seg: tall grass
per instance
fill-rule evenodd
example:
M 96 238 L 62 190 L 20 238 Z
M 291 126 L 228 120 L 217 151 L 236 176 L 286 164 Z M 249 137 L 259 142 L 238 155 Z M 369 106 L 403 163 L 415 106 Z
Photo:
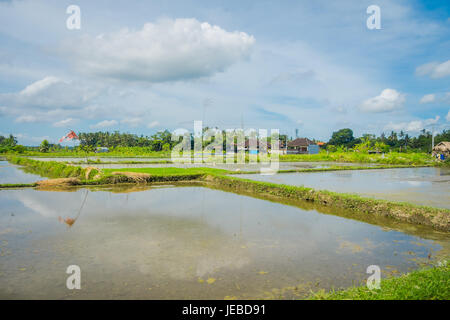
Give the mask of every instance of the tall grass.
M 331 292 L 327 293 L 320 291 L 312 295 L 310 299 L 319 300 L 446 300 L 450 299 L 450 265 L 443 265 L 445 266 L 436 267 L 414 271 L 408 274 L 397 277 L 381 280 L 380 289 L 369 290 L 366 285 L 358 287 L 353 287 L 345 290 L 337 291 L 332 290 Z
M 342 162 L 365 163 L 391 164 L 402 165 L 426 165 L 435 164 L 436 162 L 429 154 L 423 153 L 402 153 L 394 152 L 383 154 L 373 154 L 354 152 L 321 152 L 318 154 L 311 154 L 313 155 L 306 154 L 284 155 L 280 156 L 280 161 L 323 161 Z
M 51 161 L 41 161 L 20 157 L 7 157 L 8 161 L 14 164 L 25 166 L 27 170 L 45 177 L 54 178 L 66 178 L 73 177 L 78 178 L 83 180 L 86 179 L 86 169 L 76 166 L 72 166 L 61 162 Z M 90 171 L 88 179 L 89 179 L 96 175 L 99 172 L 95 169 Z

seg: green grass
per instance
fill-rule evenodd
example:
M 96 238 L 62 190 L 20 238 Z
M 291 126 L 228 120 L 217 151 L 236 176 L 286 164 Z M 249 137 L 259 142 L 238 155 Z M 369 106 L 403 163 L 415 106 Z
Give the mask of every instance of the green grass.
M 0 189 L 13 188 L 18 188 L 31 187 L 35 187 L 36 185 L 36 183 L 25 183 L 11 184 L 7 183 L 9 184 L 0 184 Z
M 73 177 L 78 178 L 82 180 L 86 180 L 86 169 L 76 166 L 71 166 L 66 164 L 62 162 L 52 161 L 40 161 L 26 158 L 22 157 L 7 157 L 8 161 L 14 164 L 21 165 L 25 167 L 27 171 L 38 174 L 44 177 L 55 178 L 66 178 Z M 99 172 L 96 170 L 92 170 L 90 173 L 88 178 L 91 178 Z
M 187 168 L 165 167 L 161 167 L 159 168 L 132 168 L 110 169 L 103 169 L 102 171 L 106 174 L 114 172 L 133 172 L 144 173 L 157 176 L 166 176 L 183 175 L 187 175 L 192 174 L 190 175 L 209 174 L 228 174 L 232 172 L 227 170 L 222 169 L 208 168 L 200 167 L 202 168 Z
M 120 161 L 102 161 L 101 159 L 93 160 L 89 159 L 88 161 L 84 160 L 78 161 L 71 161 L 67 163 L 74 164 L 172 164 L 173 162 L 169 160 L 163 160 L 143 161 L 126 161 L 128 160 Z
M 144 148 L 118 148 L 118 150 L 112 150 L 106 153 L 99 153 L 91 152 L 87 153 L 83 151 L 69 150 L 64 150 L 46 152 L 32 151 L 26 151 L 20 154 L 20 156 L 47 157 L 52 158 L 77 157 L 81 158 L 92 157 L 96 157 L 100 158 L 105 157 L 115 157 L 138 158 L 171 158 L 171 152 L 163 151 L 149 151 Z M 17 155 L 16 153 L 11 155 Z
M 382 279 L 380 285 L 380 289 L 376 289 L 372 290 L 368 289 L 366 285 L 358 287 L 354 287 L 339 291 L 332 291 L 328 293 L 321 291 L 313 294 L 309 299 L 320 300 L 446 300 L 450 299 L 450 265 L 419 270 L 393 278 L 386 279 Z
M 436 164 L 436 161 L 432 158 L 430 154 L 424 153 L 401 153 L 393 152 L 384 154 L 384 156 L 380 154 L 372 154 L 353 152 L 333 152 L 327 153 L 323 151 L 318 154 L 308 155 L 309 154 L 301 155 L 303 154 L 295 155 L 280 155 L 280 161 L 309 161 L 313 162 L 318 161 L 345 162 L 360 163 L 374 163 L 385 164 L 408 165 L 431 165 Z

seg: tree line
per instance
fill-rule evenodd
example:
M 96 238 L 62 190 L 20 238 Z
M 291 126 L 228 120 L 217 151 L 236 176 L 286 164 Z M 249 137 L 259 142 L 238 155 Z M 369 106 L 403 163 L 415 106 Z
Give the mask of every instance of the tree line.
M 334 132 L 326 145 L 327 150 L 332 151 L 342 151 L 351 149 L 361 151 L 374 150 L 385 152 L 389 150 L 403 152 L 410 151 L 431 152 L 432 138 L 431 132 L 422 130 L 418 136 L 412 137 L 408 134 L 402 131 L 398 132 L 392 131 L 388 134 L 383 133 L 377 137 L 372 134 L 364 134 L 360 137 L 354 137 L 353 132 L 350 128 L 345 128 Z M 172 133 L 168 130 L 164 130 L 149 136 L 140 135 L 128 133 L 121 133 L 117 131 L 111 132 L 82 132 L 78 134 L 80 141 L 80 149 L 93 150 L 97 147 L 106 147 L 110 148 L 125 147 L 140 147 L 148 149 L 150 151 L 169 151 L 181 140 L 172 141 Z M 0 136 L 0 153 L 11 152 L 23 152 L 28 149 L 33 150 L 39 150 L 43 152 L 53 151 L 57 151 L 61 149 L 71 149 L 57 144 L 51 144 L 45 139 L 39 147 L 26 147 L 22 146 L 17 143 L 17 138 L 12 135 L 6 136 Z M 443 130 L 442 132 L 435 135 L 434 140 L 435 145 L 442 141 L 450 141 L 450 130 Z M 285 145 L 288 139 L 286 135 L 280 135 L 281 145 Z M 204 146 L 214 140 L 213 137 L 207 141 L 203 141 Z M 224 137 L 224 151 L 226 147 L 225 144 L 225 131 L 221 130 Z M 191 133 L 191 140 L 193 144 L 193 138 Z M 208 129 L 204 127 L 204 132 Z
M 10 134 L 8 137 L 0 135 L 0 153 L 13 152 L 23 152 L 26 148 L 18 144 L 17 138 Z
M 78 136 L 79 137 L 81 146 L 100 147 L 106 147 L 110 148 L 121 147 L 146 147 L 153 151 L 166 151 L 171 150 L 176 143 L 175 141 L 171 141 L 171 131 L 165 130 L 156 133 L 150 136 L 139 135 L 128 133 L 121 133 L 117 131 L 111 133 L 109 132 L 79 133 Z
M 332 151 L 338 147 L 349 149 L 354 149 L 367 148 L 382 151 L 394 151 L 405 152 L 409 150 L 414 151 L 427 152 L 431 152 L 432 144 L 432 133 L 423 129 L 418 136 L 412 137 L 402 131 L 398 132 L 392 131 L 388 134 L 383 133 L 378 137 L 372 134 L 363 134 L 361 137 L 355 138 L 352 130 L 348 128 L 344 128 L 333 133 L 331 138 L 327 144 L 327 148 Z M 434 135 L 434 143 L 435 145 L 442 141 L 450 141 L 450 130 L 444 130 L 440 133 Z

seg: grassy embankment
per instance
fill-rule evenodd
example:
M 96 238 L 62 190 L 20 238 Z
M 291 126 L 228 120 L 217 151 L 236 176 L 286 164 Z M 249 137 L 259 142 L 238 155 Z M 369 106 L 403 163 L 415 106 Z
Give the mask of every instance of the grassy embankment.
M 355 152 L 320 152 L 319 154 L 305 155 L 284 155 L 280 156 L 280 161 L 309 161 L 313 162 L 318 161 L 343 162 L 360 163 L 376 163 L 381 164 L 404 165 L 414 165 L 418 166 L 425 165 L 433 165 L 437 163 L 431 156 L 430 154 L 422 153 L 400 153 L 394 152 L 383 154 L 371 154 Z
M 67 150 L 63 149 L 59 150 L 46 152 L 34 151 L 27 150 L 20 154 L 8 154 L 11 156 L 24 156 L 43 157 L 56 158 L 63 157 L 61 158 L 68 157 L 82 158 L 91 157 L 116 157 L 139 158 L 143 157 L 154 158 L 170 158 L 172 152 L 168 151 L 152 151 L 147 148 L 131 147 L 128 148 L 124 147 L 120 147 L 118 148 L 112 148 L 109 152 L 105 153 L 86 152 L 79 150 Z
M 0 184 L 0 189 L 6 189 L 19 188 L 34 187 L 38 185 L 35 183 L 21 183 L 15 184 L 7 183 L 5 184 Z
M 26 170 L 46 177 L 53 178 L 77 178 L 81 180 L 85 180 L 94 179 L 92 178 L 100 172 L 95 169 L 90 170 L 76 166 L 71 166 L 61 162 L 53 161 L 41 161 L 20 157 L 7 157 L 8 161 L 14 164 L 20 165 L 24 166 Z
M 92 167 L 85 168 L 69 165 L 63 162 L 51 161 L 42 161 L 19 157 L 7 157 L 11 163 L 24 166 L 25 170 L 45 177 L 57 179 L 58 178 L 74 178 L 79 180 L 74 182 L 78 185 L 96 185 L 107 184 L 130 183 L 143 182 L 147 183 L 156 182 L 182 181 L 200 179 L 206 174 L 211 173 L 223 174 L 230 173 L 226 170 L 207 168 L 146 168 L 147 172 L 143 172 L 138 169 L 129 168 L 121 169 L 110 169 L 98 170 Z M 126 173 L 136 173 L 135 175 Z
M 380 289 L 369 290 L 366 285 L 359 286 L 337 291 L 333 290 L 327 293 L 323 291 L 318 292 L 313 294 L 309 299 L 320 300 L 446 300 L 450 299 L 450 265 L 448 264 L 443 266 L 430 268 L 414 271 L 410 273 L 387 279 L 382 279 L 380 283 Z
M 174 163 L 170 160 L 151 160 L 145 161 L 147 160 L 141 161 L 132 160 L 114 161 L 104 161 L 99 158 L 95 160 L 90 159 L 86 160 L 74 161 L 69 161 L 68 163 L 76 165 L 85 164 L 172 164 Z

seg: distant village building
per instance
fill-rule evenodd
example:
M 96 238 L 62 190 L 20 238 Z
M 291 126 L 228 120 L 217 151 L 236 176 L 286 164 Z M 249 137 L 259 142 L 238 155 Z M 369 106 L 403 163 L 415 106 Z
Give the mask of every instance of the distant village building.
M 312 141 L 307 138 L 298 138 L 296 139 L 288 142 L 287 147 L 287 154 L 315 154 L 319 153 L 319 145 L 318 145 Z
M 442 160 L 449 159 L 450 157 L 450 142 L 446 141 L 444 141 L 439 143 L 433 148 L 432 153 L 433 156 L 438 157 Z
M 244 146 L 244 150 L 250 154 L 258 154 L 259 152 L 260 144 L 257 138 L 250 138 L 245 140 Z M 279 149 L 277 152 L 281 154 L 284 154 L 285 149 L 285 145 L 284 141 L 280 140 L 279 143 Z M 267 152 L 272 152 L 271 147 L 271 142 L 267 143 Z
M 259 150 L 258 138 L 250 138 L 245 140 L 244 147 L 245 151 L 249 152 L 249 154 L 258 154 Z
M 325 142 L 319 142 L 321 141 L 317 142 L 317 144 L 320 148 L 324 146 L 325 144 Z

